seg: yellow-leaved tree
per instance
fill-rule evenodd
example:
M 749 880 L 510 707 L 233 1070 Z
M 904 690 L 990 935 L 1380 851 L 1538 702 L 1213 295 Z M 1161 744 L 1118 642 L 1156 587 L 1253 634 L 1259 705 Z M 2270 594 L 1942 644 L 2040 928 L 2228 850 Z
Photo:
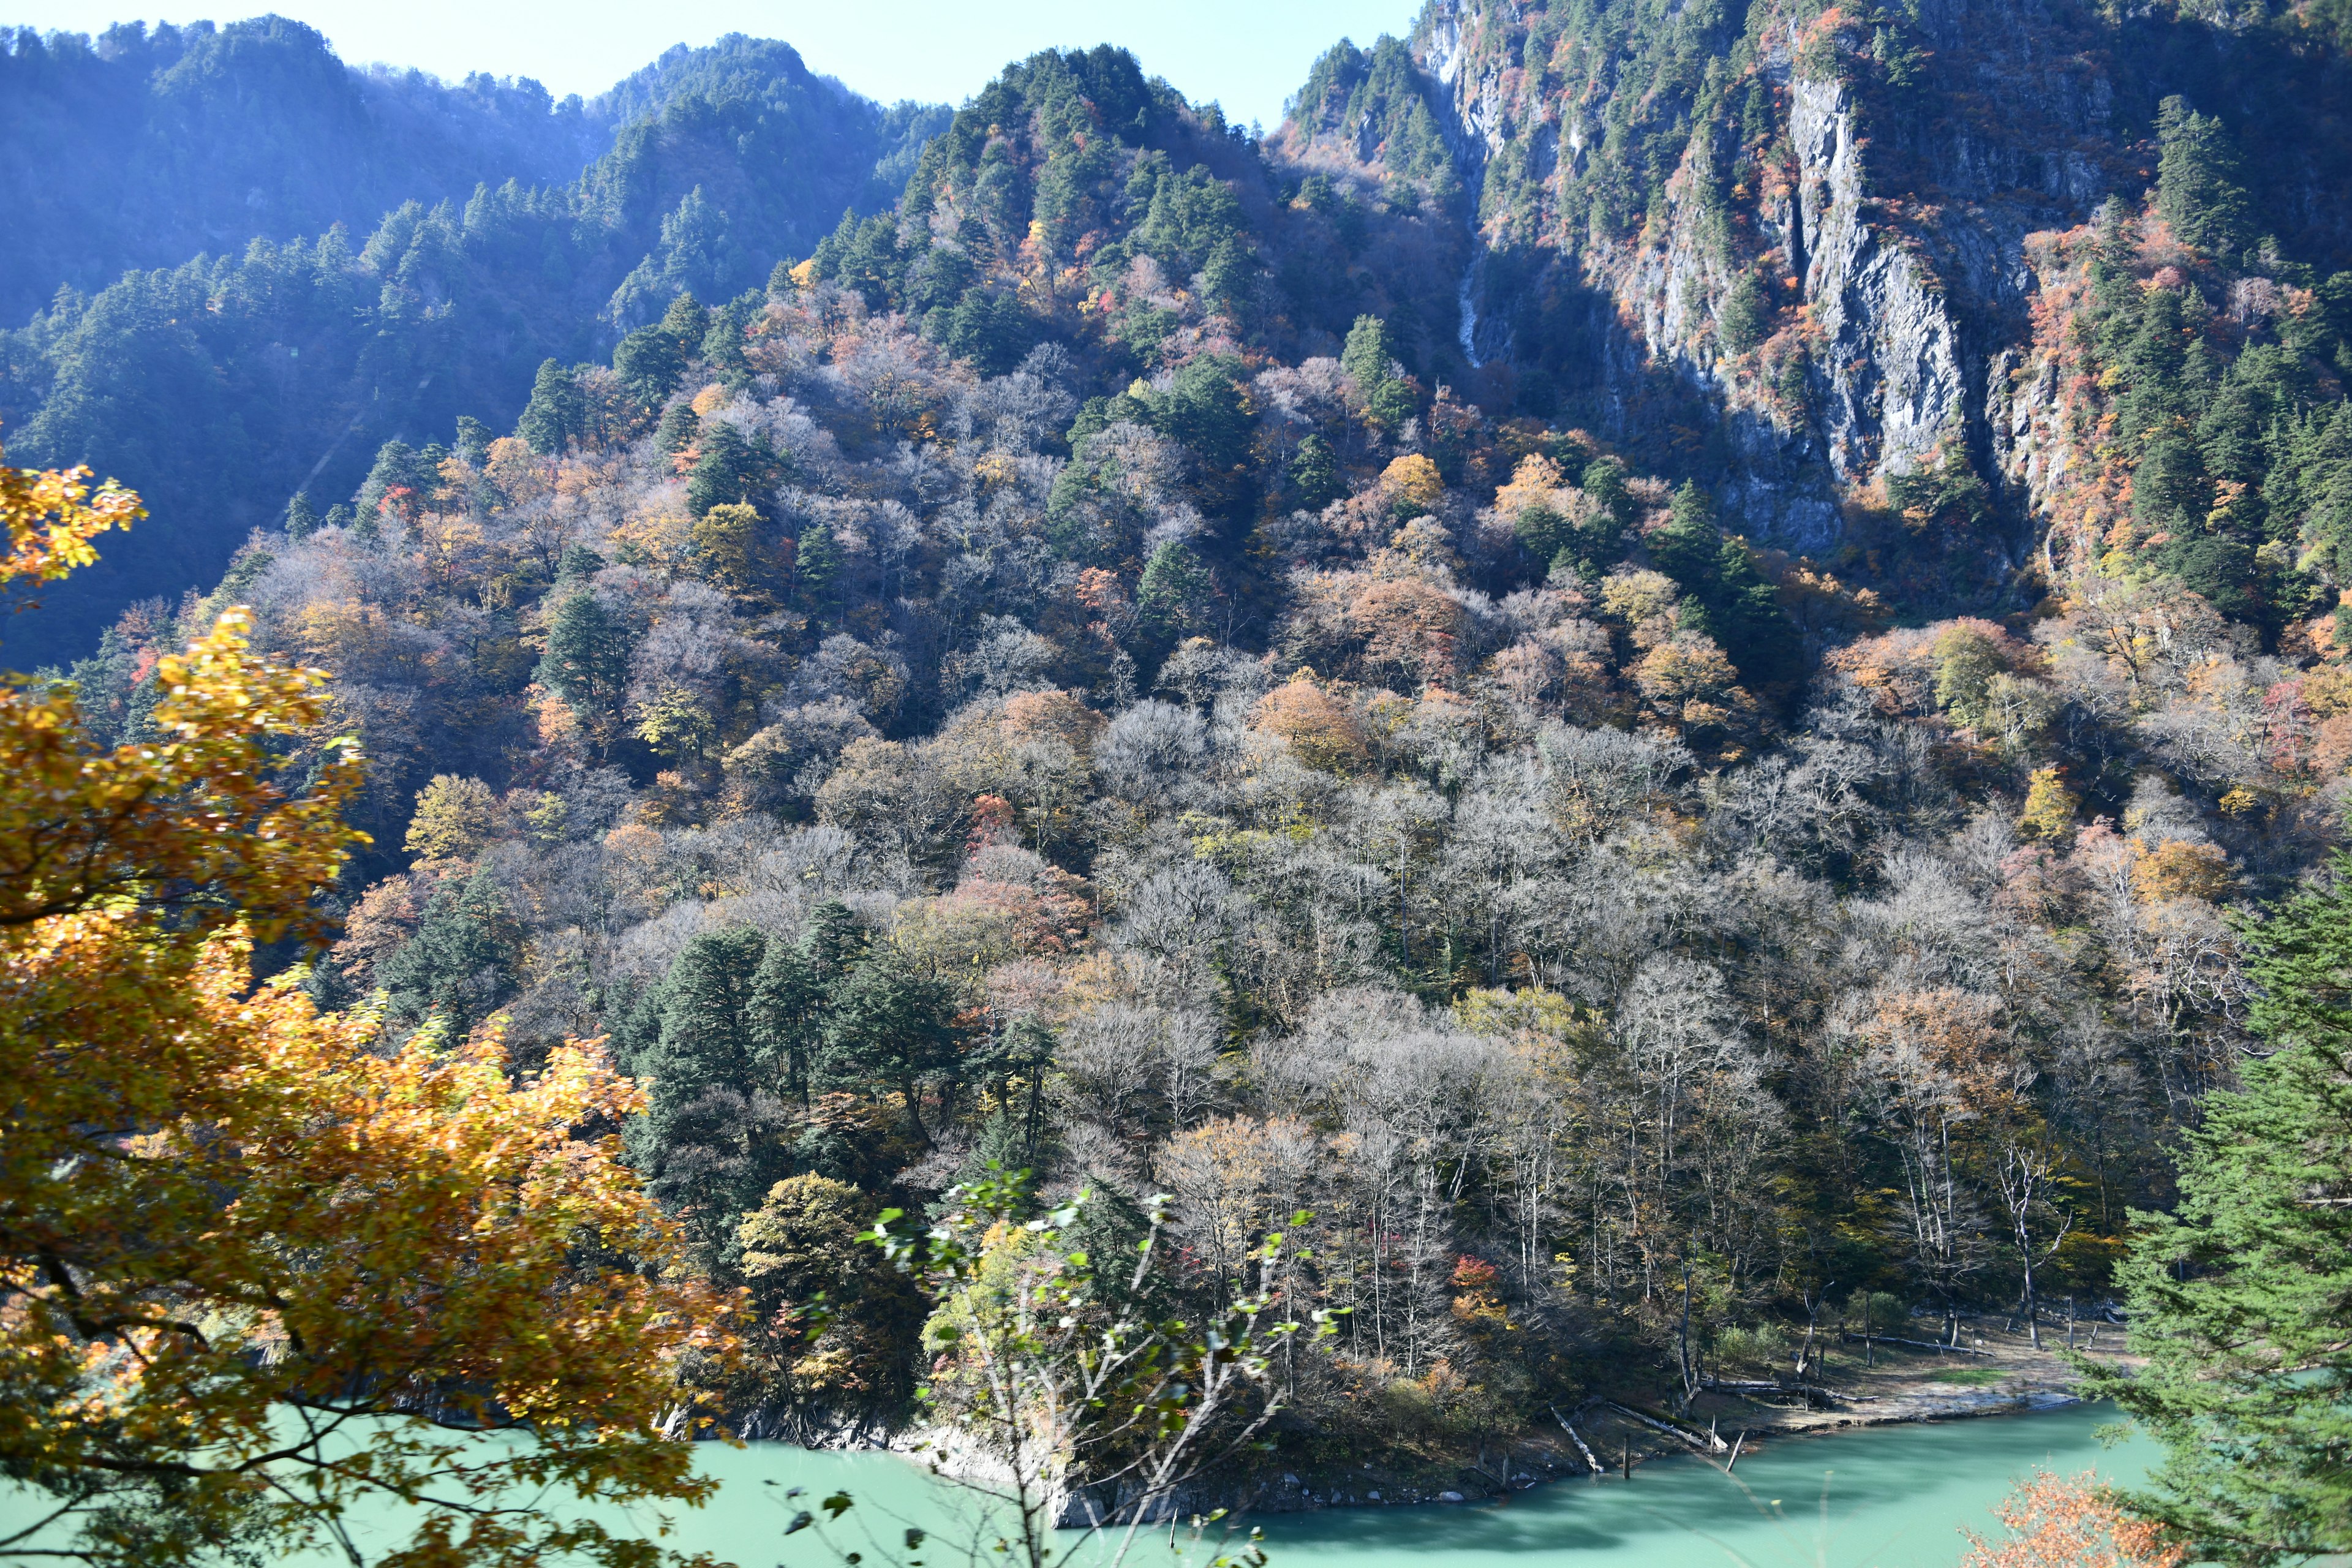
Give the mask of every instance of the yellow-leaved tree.
M 394 1047 L 371 1015 L 320 1015 L 288 975 L 256 983 L 252 945 L 303 928 L 311 899 L 357 837 L 339 814 L 362 771 L 352 747 L 329 742 L 303 788 L 285 777 L 284 756 L 327 721 L 321 672 L 258 660 L 234 610 L 183 655 L 158 662 L 160 741 L 107 750 L 89 741 L 70 689 L 0 683 L 0 1473 L 46 1505 L 0 1534 L 0 1555 L 115 1564 L 270 1559 L 320 1546 L 362 1563 L 350 1516 L 371 1494 L 415 1505 L 373 1561 L 394 1565 L 532 1564 L 569 1554 L 630 1568 L 664 1560 L 656 1542 L 614 1537 L 572 1502 L 702 1501 L 685 1438 L 698 1419 L 676 1374 L 682 1357 L 726 1354 L 727 1302 L 674 1282 L 672 1233 L 621 1161 L 614 1129 L 641 1100 L 592 1046 L 569 1045 L 519 1081 L 494 1039 L 452 1048 L 429 1032 Z M 0 466 L 1 584 L 50 579 L 91 558 L 90 537 L 142 515 L 135 497 L 76 472 L 34 474 Z

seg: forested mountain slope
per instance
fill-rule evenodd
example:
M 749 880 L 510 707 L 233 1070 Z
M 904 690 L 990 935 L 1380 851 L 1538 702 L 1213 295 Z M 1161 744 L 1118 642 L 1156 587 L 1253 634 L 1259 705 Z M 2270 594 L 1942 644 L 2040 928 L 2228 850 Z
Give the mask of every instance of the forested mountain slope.
M 1280 1284 L 1285 1312 L 1346 1308 L 1338 1336 L 1287 1354 L 1273 1470 L 1452 1468 L 1589 1394 L 1686 1402 L 1708 1381 L 1785 1366 L 1785 1326 L 1831 1287 L 1941 1318 L 2102 1291 L 2130 1208 L 2170 1201 L 2170 1147 L 2240 1060 L 2248 986 L 2231 910 L 2295 886 L 2338 839 L 2352 755 L 2352 679 L 2332 618 L 2339 400 L 2326 196 L 2272 246 L 2248 216 L 2273 200 L 2203 110 L 2152 105 L 2154 142 L 2081 141 L 2038 167 L 2115 186 L 2000 185 L 2014 211 L 2073 226 L 2016 236 L 2017 337 L 2003 350 L 1875 174 L 1841 72 L 1930 68 L 1901 21 L 1798 20 L 1808 43 L 1775 65 L 1786 19 L 1738 22 L 1676 13 L 1431 12 L 1414 44 L 1334 50 L 1278 137 L 1260 146 L 1107 47 L 1012 66 L 923 145 L 894 211 L 843 220 L 757 291 L 680 293 L 719 254 L 677 213 L 641 291 L 579 289 L 580 320 L 627 327 L 604 363 L 541 365 L 512 436 L 456 418 L 381 446 L 343 510 L 260 532 L 209 597 L 135 609 L 71 675 L 111 740 L 149 733 L 155 657 L 228 603 L 251 605 L 258 646 L 335 670 L 335 714 L 303 747 L 360 737 L 371 847 L 331 896 L 342 934 L 306 982 L 323 1002 L 507 1034 L 526 1062 L 566 1036 L 599 1036 L 651 1095 L 627 1146 L 712 1281 L 751 1290 L 754 1364 L 723 1393 L 743 1430 L 900 1419 L 929 1344 L 902 1285 L 849 1243 L 883 1203 L 914 1210 L 992 1162 L 1100 1192 L 1107 1246 L 1163 1190 L 1182 1214 L 1150 1310 L 1192 1318 L 1251 1287 L 1256 1238 L 1312 1209 Z M 486 194 L 469 212 L 388 224 L 359 271 L 469 302 L 514 288 L 553 221 Z M 2057 389 L 2011 446 L 1994 443 L 1981 378 L 2005 352 Z M 1957 198 L 1937 229 L 1961 257 L 2005 230 Z M 823 1289 L 841 1326 L 814 1343 L 802 1306 Z M 2325 84 L 2338 56 L 2316 41 L 2286 49 Z
M 18 176 L 42 176 L 34 236 L 70 237 L 71 254 L 26 247 L 11 264 L 66 269 L 26 286 L 48 306 L 0 337 L 0 416 L 19 456 L 53 464 L 87 462 L 141 488 L 156 518 L 100 566 L 48 591 L 42 612 L 11 621 L 7 647 L 16 665 L 79 655 L 125 603 L 210 583 L 251 528 L 279 521 L 297 491 L 327 505 L 352 494 L 384 438 L 447 430 L 460 415 L 509 425 L 543 360 L 602 357 L 615 333 L 686 286 L 719 298 L 759 287 L 779 259 L 803 254 L 847 209 L 887 205 L 940 110 L 876 106 L 809 72 L 788 47 L 735 37 L 702 51 L 677 48 L 593 104 L 553 109 L 526 87 L 370 78 L 345 69 L 307 28 L 274 19 L 141 38 L 121 28 L 93 47 L 19 34 L 6 61 Z M 81 187 L 54 173 L 88 155 L 109 168 Z M 68 141 L 75 151 L 51 165 L 40 149 Z M 272 182 L 245 188 L 247 160 Z M 175 159 L 206 173 L 183 179 Z
M 0 321 L 14 326 L 47 304 L 61 287 L 94 292 L 130 269 L 175 266 L 200 252 L 236 254 L 256 237 L 280 244 L 337 225 L 364 231 L 404 200 L 464 199 L 479 182 L 567 184 L 611 143 L 613 103 L 555 102 L 537 82 L 476 76 L 455 87 L 415 72 L 362 71 L 343 64 L 312 28 L 274 15 L 223 26 L 123 23 L 95 37 L 15 29 L 0 45 L 0 199 L 13 216 L 14 239 L 0 258 Z
M 1412 47 L 1442 94 L 1480 238 L 1478 342 L 1531 399 L 1706 478 L 1733 520 L 1760 541 L 1853 564 L 1865 556 L 1900 598 L 1921 606 L 2025 608 L 2055 572 L 2101 560 L 2188 584 L 2270 639 L 2335 598 L 2334 552 L 2345 528 L 2338 420 L 2352 303 L 2352 218 L 2339 195 L 2352 168 L 2351 96 L 2340 16 L 2324 8 L 2142 8 L 2123 18 L 2076 5 L 1502 6 L 1444 0 L 1424 13 Z M 2021 572 L 2052 521 L 2059 522 L 2041 574 Z

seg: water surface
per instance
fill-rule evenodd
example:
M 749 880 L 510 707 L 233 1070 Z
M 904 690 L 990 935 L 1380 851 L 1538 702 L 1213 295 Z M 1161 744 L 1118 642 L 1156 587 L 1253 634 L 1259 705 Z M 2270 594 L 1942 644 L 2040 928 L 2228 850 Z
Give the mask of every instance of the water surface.
M 1734 1479 L 1696 1459 L 1663 1459 L 1637 1468 L 1633 1481 L 1565 1480 L 1516 1494 L 1505 1502 L 1462 1506 L 1370 1507 L 1262 1518 L 1272 1568 L 1397 1568 L 1436 1562 L 1517 1568 L 1661 1568 L 1686 1564 L 1744 1564 L 1770 1568 L 1952 1568 L 1965 1550 L 1961 1526 L 1993 1531 L 1992 1509 L 2014 1481 L 2040 1465 L 2071 1475 L 2092 1468 L 2106 1479 L 2133 1482 L 2146 1474 L 2155 1448 L 2143 1438 L 2105 1447 L 2094 1430 L 2116 1418 L 2108 1407 L 2076 1407 L 2050 1412 L 1877 1428 L 1777 1442 L 1742 1458 Z M 894 1456 L 822 1454 L 761 1444 L 746 1449 L 710 1448 L 705 1466 L 728 1484 L 711 1509 L 678 1515 L 675 1542 L 755 1568 L 818 1566 L 858 1550 L 870 1568 L 879 1557 L 902 1556 L 901 1533 L 909 1523 L 935 1532 L 923 1556 L 933 1566 L 960 1562 L 984 1530 L 919 1468 Z M 792 1512 L 835 1488 L 851 1491 L 857 1503 L 818 1547 L 804 1547 L 814 1531 L 783 1540 L 776 1531 Z M 1162 1568 L 1170 1559 L 1164 1534 L 1129 1561 Z M 780 1495 L 795 1485 L 808 1489 L 800 1500 Z M 1196 1564 L 1210 1554 L 1197 1549 L 1184 1554 Z
M 1441 1562 L 1491 1568 L 1664 1568 L 1718 1564 L 1769 1568 L 1952 1568 L 1965 1550 L 1960 1526 L 1992 1531 L 1991 1510 L 2014 1481 L 2038 1466 L 2130 1482 L 2145 1475 L 2155 1448 L 2143 1438 L 2106 1448 L 2094 1432 L 2114 1416 L 2107 1407 L 2073 1407 L 2052 1412 L 1877 1428 L 1775 1442 L 1741 1458 L 1735 1479 L 1695 1458 L 1661 1459 L 1639 1468 L 1633 1481 L 1560 1480 L 1494 1502 L 1461 1506 L 1370 1507 L 1263 1518 L 1272 1568 L 1399 1568 Z M 671 1510 L 667 1545 L 756 1568 L 832 1568 L 854 1551 L 872 1568 L 920 1557 L 929 1568 L 1006 1560 L 991 1550 L 999 1531 L 968 1496 L 893 1454 L 814 1452 L 770 1443 L 740 1448 L 704 1444 L 700 1465 L 725 1484 L 716 1501 L 702 1510 Z M 354 1520 L 356 1541 L 370 1562 L 403 1542 L 414 1523 L 407 1509 L 377 1502 Z M 787 1521 L 835 1489 L 850 1492 L 856 1503 L 839 1521 L 786 1537 Z M 1194 1543 L 1172 1552 L 1163 1531 L 1129 1559 L 1139 1568 L 1170 1568 L 1178 1558 L 1196 1568 L 1213 1553 Z M 659 1531 L 660 1511 L 606 1512 L 605 1519 L 650 1537 Z M 30 1522 L 31 1498 L 0 1491 L 0 1524 Z M 908 1527 L 930 1533 L 920 1552 L 905 1550 Z M 349 1560 L 319 1552 L 304 1561 L 322 1564 Z M 1108 1554 L 1081 1550 L 1076 1565 Z

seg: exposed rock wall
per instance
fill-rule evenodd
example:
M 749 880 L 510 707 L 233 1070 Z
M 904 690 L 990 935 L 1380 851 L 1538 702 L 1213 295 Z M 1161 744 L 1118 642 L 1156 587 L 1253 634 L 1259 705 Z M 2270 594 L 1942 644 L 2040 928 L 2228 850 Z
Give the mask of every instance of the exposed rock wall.
M 1927 79 L 1902 97 L 1908 111 L 1873 113 L 1799 20 L 1758 9 L 1744 33 L 1711 41 L 1724 54 L 1733 45 L 1770 89 L 1789 162 L 1720 201 L 1696 195 L 1722 174 L 1686 159 L 1637 237 L 1612 237 L 1561 218 L 1565 197 L 1611 121 L 1608 95 L 1587 81 L 1580 97 L 1542 84 L 1542 73 L 1520 58 L 1532 8 L 1506 0 L 1433 0 L 1412 40 L 1451 109 L 1450 134 L 1479 201 L 1475 223 L 1487 246 L 1539 246 L 1604 301 L 1602 343 L 1577 371 L 1604 384 L 1603 410 L 1632 409 L 1640 378 L 1664 367 L 1714 410 L 1726 519 L 1768 542 L 1819 552 L 1837 541 L 1843 503 L 1886 476 L 1948 457 L 1970 461 L 2004 494 L 2012 521 L 2022 521 L 2042 480 L 2031 430 L 2037 388 L 2025 239 L 2035 229 L 2080 224 L 2130 163 L 2105 135 L 2111 90 L 2093 62 L 2032 0 L 1931 0 L 1917 12 Z M 1744 273 L 1765 279 L 1775 297 L 1769 342 L 1740 354 L 1726 345 L 1725 309 Z M 1509 352 L 1507 303 L 1471 289 L 1487 357 Z M 1675 26 L 1679 6 L 1643 26 Z

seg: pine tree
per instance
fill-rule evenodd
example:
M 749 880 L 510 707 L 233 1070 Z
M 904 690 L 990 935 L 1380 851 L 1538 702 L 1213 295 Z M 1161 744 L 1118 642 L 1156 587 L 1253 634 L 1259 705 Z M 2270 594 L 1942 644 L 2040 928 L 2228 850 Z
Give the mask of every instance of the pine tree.
M 2185 1142 L 2175 1215 L 2135 1215 L 2141 1228 L 2118 1275 L 2129 1297 L 2131 1350 L 2147 1359 L 2139 1371 L 2090 1363 L 2089 1391 L 2115 1401 L 2163 1443 L 2167 1455 L 2132 1506 L 2180 1532 L 2200 1561 L 2262 1565 L 2352 1550 L 2352 1474 L 2342 1458 L 2352 1440 L 2352 857 L 2336 855 L 2332 887 L 2296 895 L 2250 931 L 2252 973 L 2263 990 L 2251 1021 L 2276 1053 L 2246 1062 L 2242 1089 L 2209 1095 Z
M 700 419 L 688 402 L 670 404 L 663 412 L 656 426 L 656 443 L 663 451 L 675 454 L 693 446 L 698 437 Z
M 1411 416 L 1416 402 L 1411 385 L 1395 374 L 1394 366 L 1398 357 L 1393 333 L 1381 318 L 1367 314 L 1359 316 L 1348 334 L 1341 357 L 1342 369 L 1356 384 L 1368 417 L 1381 427 L 1393 427 Z
M 915 971 L 896 950 L 886 946 L 876 949 L 830 992 L 831 1014 L 825 1029 L 823 1077 L 831 1082 L 871 1093 L 880 1089 L 895 1090 L 901 1098 L 910 1130 L 927 1145 L 930 1140 L 921 1111 L 924 1089 L 954 1064 L 953 994 L 948 986 Z
M 803 935 L 802 949 L 818 983 L 828 986 L 844 976 L 864 956 L 867 944 L 866 933 L 848 907 L 837 899 L 828 899 L 819 903 L 811 912 Z
M 2162 146 L 2158 174 L 2158 209 L 2184 244 L 2210 254 L 2233 255 L 2251 239 L 2252 212 L 2236 149 L 2218 118 L 2196 115 L 2178 95 L 2165 99 L 2159 110 L 2158 132 Z
M 588 419 L 585 398 L 573 376 L 551 358 L 544 361 L 539 369 L 531 395 L 517 425 L 517 433 L 534 452 L 543 455 L 560 452 L 585 433 Z
M 1138 582 L 1137 599 L 1139 623 L 1155 640 L 1168 646 L 1207 626 L 1215 583 L 1192 551 L 1180 541 L 1169 540 L 1158 546 L 1145 566 Z
M 644 326 L 629 333 L 614 351 L 613 367 L 637 404 L 648 409 L 659 407 L 677 385 L 686 370 L 687 359 L 676 339 L 658 326 Z
M 753 984 L 750 1016 L 760 1058 L 767 1073 L 785 1089 L 806 1104 L 809 1097 L 811 1071 L 823 1041 L 827 1016 L 827 989 L 817 967 L 803 946 L 773 940 L 768 945 Z
M 1321 435 L 1310 434 L 1303 439 L 1289 468 L 1289 477 L 1296 489 L 1300 508 L 1318 512 L 1346 493 L 1346 484 L 1339 471 L 1335 452 Z
M 319 519 L 306 490 L 298 490 L 289 503 L 284 521 L 284 530 L 289 541 L 299 542 L 307 537 L 319 527 Z
M 460 884 L 445 881 L 428 902 L 416 934 L 384 964 L 381 976 L 392 1016 L 417 1023 L 436 1013 L 449 1019 L 452 1036 L 461 1036 L 483 1020 L 517 988 L 521 953 L 520 931 L 498 886 L 484 868 Z
M 627 1132 L 631 1160 L 666 1209 L 682 1218 L 700 1254 L 721 1266 L 731 1258 L 738 1220 L 773 1183 L 790 1173 L 790 1152 L 776 1134 L 782 1117 L 759 1068 L 761 1052 L 753 1020 L 754 984 L 769 943 L 761 932 L 749 926 L 701 933 L 686 943 L 663 981 L 659 1034 L 634 1066 L 647 1088 L 647 1110 Z
M 600 725 L 615 717 L 627 687 L 631 659 L 638 637 L 635 626 L 609 608 L 593 591 L 583 589 L 564 600 L 550 621 L 546 651 L 537 668 L 536 679 L 570 705 L 584 724 Z
M 690 355 L 697 351 L 709 330 L 709 311 L 702 307 L 691 291 L 683 291 L 674 298 L 658 327 L 672 342 L 682 357 Z
M 702 432 L 699 456 L 688 478 L 688 499 L 690 510 L 698 518 L 717 505 L 731 503 L 758 505 L 775 478 L 773 455 L 763 443 L 747 439 L 736 425 L 722 418 L 709 421 Z

